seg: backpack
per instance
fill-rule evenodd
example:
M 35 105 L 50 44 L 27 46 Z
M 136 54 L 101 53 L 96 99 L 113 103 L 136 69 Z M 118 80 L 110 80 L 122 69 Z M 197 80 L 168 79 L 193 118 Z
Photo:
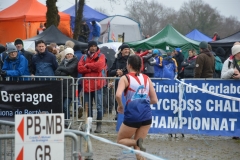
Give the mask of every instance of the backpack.
M 220 72 L 221 72 L 223 65 L 222 61 L 221 60 L 218 56 L 215 55 L 214 57 L 215 59 L 215 71 Z

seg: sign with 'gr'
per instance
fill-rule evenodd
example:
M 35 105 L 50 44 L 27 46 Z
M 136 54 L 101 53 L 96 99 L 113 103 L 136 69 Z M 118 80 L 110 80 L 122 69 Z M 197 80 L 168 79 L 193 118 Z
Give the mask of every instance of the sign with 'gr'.
M 29 114 L 27 115 L 15 115 L 15 159 L 18 160 L 54 160 L 52 159 L 63 160 L 64 158 L 64 114 Z

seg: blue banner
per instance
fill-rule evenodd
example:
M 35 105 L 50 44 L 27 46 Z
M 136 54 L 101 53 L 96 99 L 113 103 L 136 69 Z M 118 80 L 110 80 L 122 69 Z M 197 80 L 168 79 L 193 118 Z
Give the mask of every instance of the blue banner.
M 240 81 L 234 80 L 196 80 L 183 80 L 188 85 L 182 85 L 178 81 L 168 80 L 152 80 L 158 99 L 158 104 L 151 105 L 152 111 L 152 124 L 149 133 L 173 133 L 196 134 L 219 136 L 240 136 L 240 105 L 239 101 L 240 97 Z M 118 131 L 124 115 L 119 115 L 117 126 Z M 182 99 L 182 103 L 180 103 L 181 97 Z

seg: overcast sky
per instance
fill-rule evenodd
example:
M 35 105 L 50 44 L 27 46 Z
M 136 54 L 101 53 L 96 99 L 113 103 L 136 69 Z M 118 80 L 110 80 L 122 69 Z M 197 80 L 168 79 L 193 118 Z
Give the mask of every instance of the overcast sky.
M 217 9 L 221 15 L 223 15 L 227 17 L 232 16 L 233 16 L 237 17 L 240 22 L 240 0 L 202 0 L 207 3 L 212 7 Z M 100 7 L 106 10 L 108 10 L 107 11 L 109 15 L 125 15 L 126 11 L 125 10 L 125 5 L 122 0 L 118 0 L 121 1 L 116 3 L 118 4 L 112 3 L 112 4 L 107 0 L 86 0 L 86 4 L 93 8 L 98 8 Z M 183 2 L 187 2 L 189 0 L 156 0 L 161 3 L 167 7 L 169 7 L 173 8 L 178 11 L 183 3 Z M 75 4 L 75 0 L 58 0 L 57 5 L 60 11 L 62 11 L 66 9 Z M 2 10 L 6 8 L 16 2 L 18 0 L 0 0 L 0 10 Z M 37 0 L 45 5 L 46 1 L 46 0 Z

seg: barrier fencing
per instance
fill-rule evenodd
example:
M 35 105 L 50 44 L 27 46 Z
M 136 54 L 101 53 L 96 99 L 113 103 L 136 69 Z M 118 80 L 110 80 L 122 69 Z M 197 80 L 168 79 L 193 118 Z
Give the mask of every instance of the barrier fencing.
M 75 79 L 71 77 L 58 77 L 54 76 L 50 77 L 43 77 L 41 76 L 37 77 L 33 77 L 25 76 L 19 78 L 27 78 L 18 80 L 37 81 L 50 81 L 63 81 L 66 83 L 62 83 L 62 88 L 65 88 L 66 98 L 72 99 L 70 104 L 67 99 L 67 112 L 71 111 L 71 115 L 66 117 L 65 121 L 69 122 L 67 128 L 69 129 L 73 123 L 78 123 L 78 130 L 85 130 L 86 132 L 86 128 L 82 127 L 84 123 L 87 123 L 87 118 L 90 114 L 93 117 L 92 122 L 101 122 L 112 123 L 116 122 L 115 116 L 116 114 L 115 106 L 116 106 L 115 98 L 115 94 L 117 85 L 119 79 L 115 77 L 106 77 L 108 78 L 94 77 L 91 78 L 87 77 Z M 89 137 L 95 138 L 104 141 L 102 139 L 90 134 L 89 135 L 84 132 L 74 130 L 67 130 L 65 131 L 70 134 L 65 134 L 65 137 L 69 136 L 73 138 L 73 143 L 71 144 L 72 148 L 69 155 L 76 159 L 79 152 L 84 156 L 89 156 L 90 159 L 92 155 L 92 146 Z M 3 155 L 4 160 L 7 156 L 13 157 L 13 148 L 14 144 L 13 142 L 13 138 L 10 132 L 14 130 L 14 124 L 8 124 L 9 126 L 5 128 L 2 135 L 0 135 L 0 148 L 1 154 L 0 160 Z M 94 85 L 95 91 L 91 92 L 83 92 L 88 90 L 86 88 L 90 88 L 90 83 L 86 82 L 92 80 Z M 87 141 L 88 147 L 88 152 L 82 152 L 83 145 L 82 140 Z M 222 96 L 223 97 L 231 100 L 235 100 L 239 101 L 239 98 L 234 97 L 230 96 Z M 178 114 L 179 119 L 181 119 L 181 105 L 174 111 L 179 113 Z M 97 87 L 97 80 L 102 80 L 102 86 L 99 90 Z M 182 90 L 179 90 L 179 101 L 181 102 L 183 98 L 183 94 Z M 176 81 L 180 84 L 179 87 L 182 87 L 188 85 L 182 81 Z M 189 87 L 195 89 L 196 87 L 189 85 Z M 0 124 L 7 125 L 1 121 L 0 121 Z M 153 78 L 156 80 L 165 80 L 161 79 Z M 220 94 L 214 94 L 218 96 L 221 96 Z M 77 141 L 76 136 L 79 136 Z M 206 89 L 203 91 L 207 93 Z M 100 113 L 101 118 L 98 117 Z M 6 138 L 8 140 L 2 140 Z M 11 146 L 6 146 L 8 144 Z M 87 83 L 89 86 L 86 86 Z

